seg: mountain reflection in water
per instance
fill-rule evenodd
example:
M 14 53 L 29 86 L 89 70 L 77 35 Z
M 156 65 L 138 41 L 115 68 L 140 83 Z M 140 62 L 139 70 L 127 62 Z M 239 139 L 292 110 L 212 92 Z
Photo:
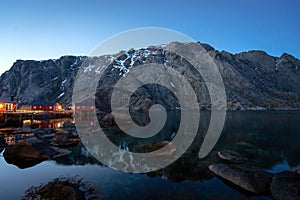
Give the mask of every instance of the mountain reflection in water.
M 244 199 L 249 197 L 232 189 L 217 179 L 208 169 L 208 165 L 220 162 L 216 152 L 223 150 L 229 150 L 238 152 L 249 159 L 243 164 L 264 169 L 271 172 L 277 172 L 300 166 L 300 121 L 300 112 L 283 112 L 279 111 L 273 112 L 256 112 L 252 111 L 236 112 L 228 112 L 224 128 L 220 138 L 213 150 L 208 156 L 203 159 L 198 159 L 198 153 L 207 129 L 209 123 L 210 113 L 202 110 L 199 131 L 193 143 L 186 153 L 170 165 L 160 170 L 144 174 L 128 174 L 111 169 L 104 166 L 92 156 L 80 142 L 77 146 L 68 147 L 73 152 L 69 155 L 54 161 L 45 161 L 40 164 L 25 170 L 16 170 L 13 165 L 8 165 L 2 157 L 0 161 L 1 170 L 0 179 L 5 182 L 11 183 L 13 181 L 18 182 L 19 187 L 14 187 L 14 192 L 10 189 L 0 190 L 0 196 L 9 198 L 10 197 L 23 194 L 26 189 L 33 185 L 48 181 L 65 173 L 72 175 L 78 175 L 90 181 L 103 187 L 104 195 L 104 199 L 116 198 L 125 199 L 130 198 L 134 199 L 145 198 L 168 198 L 173 197 L 174 199 L 189 198 L 191 199 L 234 198 Z M 168 120 L 163 130 L 154 137 L 140 141 L 125 134 L 116 128 L 107 128 L 105 132 L 108 138 L 116 145 L 124 149 L 134 151 L 136 146 L 141 146 L 157 141 L 171 141 L 178 128 L 180 113 L 173 112 L 168 114 Z M 26 139 L 26 137 L 19 138 L 15 133 L 16 141 Z M 63 128 L 63 122 L 60 122 L 62 126 L 57 128 Z

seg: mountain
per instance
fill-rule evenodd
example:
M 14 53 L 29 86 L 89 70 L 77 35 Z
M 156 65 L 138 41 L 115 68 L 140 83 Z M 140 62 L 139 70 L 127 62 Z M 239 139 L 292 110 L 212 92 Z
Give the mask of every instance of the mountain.
M 116 54 L 98 57 L 74 56 L 64 56 L 58 59 L 40 61 L 28 60 L 17 60 L 13 65 L 10 70 L 4 73 L 0 78 L 0 96 L 16 96 L 19 101 L 19 105 L 31 104 L 34 102 L 59 102 L 63 104 L 65 108 L 71 106 L 73 89 L 76 76 L 79 72 L 88 74 L 85 81 L 86 87 L 95 74 L 99 74 L 102 69 L 100 63 L 106 63 L 107 67 L 103 73 L 104 75 L 98 82 L 96 106 L 109 110 L 110 104 L 110 99 L 113 87 L 121 76 L 125 76 L 130 69 L 142 64 L 153 63 L 158 63 L 174 69 L 178 71 L 185 76 L 192 86 L 196 93 L 202 109 L 210 109 L 210 99 L 206 85 L 199 73 L 195 73 L 195 70 L 191 64 L 179 56 L 166 50 L 171 46 L 176 49 L 184 45 L 189 46 L 193 43 L 175 43 L 159 46 L 152 46 L 145 49 L 123 51 Z M 228 110 L 251 109 L 300 109 L 300 60 L 286 53 L 278 57 L 271 56 L 262 51 L 251 51 L 234 54 L 224 51 L 219 51 L 208 45 L 200 43 L 217 65 L 223 79 L 226 91 L 227 99 L 227 106 Z M 148 85 L 139 89 L 131 99 L 131 107 L 135 110 L 143 110 L 147 109 L 154 103 L 159 103 L 171 109 L 177 108 L 179 105 L 175 95 L 169 90 L 158 85 Z

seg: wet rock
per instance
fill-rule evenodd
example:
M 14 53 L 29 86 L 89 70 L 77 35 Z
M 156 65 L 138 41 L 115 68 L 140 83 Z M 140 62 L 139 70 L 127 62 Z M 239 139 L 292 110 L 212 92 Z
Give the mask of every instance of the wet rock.
M 25 168 L 33 166 L 43 161 L 49 157 L 48 155 L 42 153 L 35 148 L 31 143 L 24 141 L 20 141 L 19 143 L 7 146 L 5 150 L 3 155 L 7 163 L 16 165 L 17 166 L 22 169 Z
M 53 142 L 51 144 L 55 146 L 61 146 L 61 147 L 73 145 L 77 144 L 80 140 L 80 138 L 79 137 L 75 135 L 70 132 L 62 130 L 58 130 L 55 134 L 53 138 Z
M 261 194 L 265 194 L 269 193 L 269 189 L 271 181 L 273 174 L 263 171 L 257 169 L 247 168 L 239 166 L 222 164 L 214 164 L 209 166 L 210 171 L 214 173 L 214 174 L 246 191 L 259 195 Z
M 72 153 L 70 150 L 66 149 L 64 149 L 56 147 L 50 147 L 56 152 L 51 158 L 55 160 L 69 155 Z
M 68 155 L 71 154 L 71 151 L 51 146 L 50 145 L 50 144 L 43 141 L 35 137 L 31 138 L 30 138 L 25 141 L 21 141 L 17 144 L 9 145 L 6 149 L 4 153 L 4 157 L 7 162 L 15 165 L 22 169 L 25 168 L 31 167 L 49 158 L 54 159 L 60 158 Z
M 38 129 L 34 131 L 34 133 L 35 137 L 36 137 L 41 140 L 45 142 L 50 143 L 56 132 L 56 130 L 54 129 Z
M 98 192 L 96 189 L 92 184 L 86 183 L 81 179 L 77 178 L 78 177 L 67 178 L 61 177 L 63 178 L 57 178 L 44 185 L 29 188 L 25 193 L 22 199 L 26 200 L 37 199 L 56 199 L 79 200 L 92 200 L 101 199 L 102 195 L 102 193 L 98 188 Z
M 296 169 L 292 170 L 288 170 L 277 174 L 273 176 L 271 185 L 271 189 L 272 195 L 275 199 L 282 200 L 299 200 L 300 198 L 300 169 Z
M 226 150 L 218 152 L 218 155 L 220 159 L 225 161 L 237 163 L 241 163 L 247 160 L 247 159 L 242 156 L 241 155 L 240 153 L 232 151 Z
M 58 139 L 56 138 L 59 138 L 54 136 L 58 133 L 69 133 L 65 131 L 61 131 L 55 132 L 55 130 L 53 129 L 42 129 L 42 130 L 37 133 L 39 134 L 34 134 L 39 136 L 39 140 L 38 138 L 31 138 L 26 141 L 30 143 L 38 150 L 38 151 L 49 156 L 51 159 L 55 159 L 59 158 L 64 157 L 71 154 L 72 153 L 70 150 L 66 149 L 59 148 L 51 145 L 53 142 L 53 138 Z M 69 137 L 68 139 L 69 143 L 64 143 L 65 146 L 70 145 L 70 142 L 74 142 L 75 141 L 70 141 Z M 74 137 L 73 135 L 70 136 Z M 56 145 L 59 146 L 61 145 Z
M 51 147 L 50 145 L 37 138 L 33 137 L 34 138 L 27 139 L 26 142 L 30 144 L 39 152 L 44 155 L 47 155 L 49 157 L 53 156 L 58 153 L 52 148 Z
M 170 142 L 168 141 L 157 141 L 159 142 L 152 143 L 147 145 L 136 147 L 135 151 L 139 153 L 148 153 L 154 151 L 155 151 L 162 148 L 168 144 Z
M 157 141 L 159 142 L 152 143 L 144 146 L 136 147 L 135 152 L 140 153 L 149 153 L 160 149 L 164 147 L 169 144 L 170 144 L 169 148 L 165 148 L 167 149 L 162 152 L 158 154 L 160 155 L 164 155 L 166 156 L 171 155 L 176 151 L 176 147 L 174 146 L 172 142 L 166 141 Z

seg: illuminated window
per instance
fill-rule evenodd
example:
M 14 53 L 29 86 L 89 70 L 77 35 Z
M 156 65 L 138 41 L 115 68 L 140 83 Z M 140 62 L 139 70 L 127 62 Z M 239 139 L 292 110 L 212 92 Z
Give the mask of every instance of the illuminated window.
M 6 104 L 5 107 L 7 111 L 12 111 L 13 107 L 13 105 L 11 104 Z

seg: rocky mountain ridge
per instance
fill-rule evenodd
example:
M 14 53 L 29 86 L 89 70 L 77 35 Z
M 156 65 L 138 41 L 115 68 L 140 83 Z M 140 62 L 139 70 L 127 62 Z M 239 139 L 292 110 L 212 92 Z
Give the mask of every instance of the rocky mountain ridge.
M 200 74 L 194 73 L 193 68 L 187 61 L 174 54 L 165 50 L 166 46 L 152 46 L 145 49 L 122 51 L 117 54 L 98 57 L 74 56 L 64 56 L 58 59 L 41 61 L 27 60 L 17 60 L 13 65 L 10 70 L 4 73 L 0 78 L 0 96 L 16 96 L 19 101 L 19 105 L 31 104 L 35 102 L 60 102 L 66 108 L 72 105 L 72 95 L 74 83 L 78 72 L 90 74 L 86 81 L 101 71 L 101 66 L 96 64 L 101 60 L 107 62 L 108 66 L 99 82 L 96 97 L 97 106 L 106 107 L 110 107 L 110 98 L 113 86 L 121 76 L 126 75 L 132 67 L 149 63 L 158 63 L 176 69 L 188 79 L 196 93 L 202 109 L 210 109 L 210 98 L 205 84 Z M 216 64 L 220 72 L 224 82 L 227 98 L 227 108 L 230 110 L 245 110 L 249 109 L 253 110 L 264 109 L 295 110 L 300 109 L 300 60 L 286 53 L 278 57 L 271 56 L 262 51 L 251 51 L 234 54 L 224 51 L 219 51 L 208 45 L 200 43 L 201 45 L 209 54 Z M 134 106 L 136 110 L 140 109 L 144 110 L 156 102 L 173 109 L 179 107 L 175 95 L 171 92 L 157 86 L 148 86 L 139 90 L 137 95 L 133 97 L 131 102 Z

